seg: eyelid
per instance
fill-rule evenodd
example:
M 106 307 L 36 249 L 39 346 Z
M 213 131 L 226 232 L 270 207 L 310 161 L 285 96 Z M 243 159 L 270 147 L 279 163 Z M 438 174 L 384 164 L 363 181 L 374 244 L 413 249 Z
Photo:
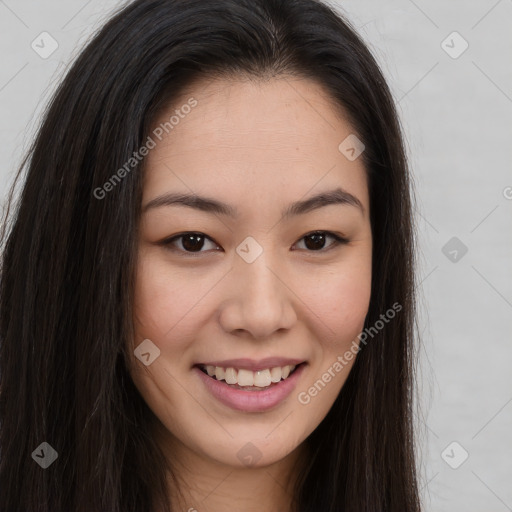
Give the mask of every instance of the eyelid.
M 219 247 L 221 246 L 214 239 L 207 235 L 201 232 L 191 231 L 187 231 L 172 236 L 165 239 L 157 243 L 161 245 L 167 249 L 173 252 L 182 254 L 188 257 L 195 257 L 200 255 L 206 253 L 210 252 L 210 250 L 205 251 L 191 252 L 178 249 L 172 245 L 174 241 L 176 241 L 183 237 L 187 235 L 195 235 L 203 237 L 207 239 Z
M 196 257 L 204 253 L 210 252 L 210 250 L 204 251 L 191 252 L 178 249 L 172 246 L 173 242 L 187 235 L 196 235 L 209 240 L 219 247 L 221 246 L 211 237 L 201 232 L 187 231 L 171 236 L 157 243 L 161 245 L 173 252 L 180 253 L 188 257 Z M 347 244 L 351 241 L 343 235 L 339 235 L 331 231 L 325 230 L 314 230 L 307 233 L 297 240 L 294 245 L 301 241 L 307 237 L 316 234 L 323 234 L 334 239 L 336 241 L 326 248 L 320 249 L 316 251 L 304 249 L 299 249 L 312 254 L 324 254 L 332 249 L 334 249 L 338 246 Z
M 304 250 L 309 254 L 319 254 L 319 255 L 327 253 L 327 252 L 340 246 L 348 244 L 351 241 L 343 235 L 339 235 L 333 232 L 326 230 L 314 230 L 303 235 L 296 243 L 300 242 L 307 237 L 316 234 L 323 234 L 327 237 L 330 237 L 334 239 L 334 243 L 331 244 L 325 248 L 316 251 L 310 250 Z

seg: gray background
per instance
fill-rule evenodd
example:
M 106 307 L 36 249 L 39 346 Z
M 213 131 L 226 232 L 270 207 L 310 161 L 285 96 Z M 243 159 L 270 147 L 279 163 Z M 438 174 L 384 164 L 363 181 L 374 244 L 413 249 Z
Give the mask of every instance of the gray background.
M 420 256 L 420 329 L 422 336 L 419 382 L 421 414 L 416 418 L 422 433 L 418 444 L 425 512 L 493 512 L 512 511 L 512 342 L 512 182 L 511 161 L 512 131 L 512 0 L 443 1 L 409 0 L 359 0 L 331 2 L 346 14 L 370 46 L 379 61 L 397 101 L 406 136 L 418 203 L 416 210 Z M 41 112 L 70 61 L 114 8 L 124 2 L 85 0 L 0 0 L 0 102 L 1 160 L 0 193 L 3 201 L 22 154 L 36 131 Z M 45 30 L 59 43 L 56 51 L 44 60 L 32 49 L 31 44 Z M 462 463 L 465 451 L 470 456 Z M 470 46 L 459 56 L 466 43 Z

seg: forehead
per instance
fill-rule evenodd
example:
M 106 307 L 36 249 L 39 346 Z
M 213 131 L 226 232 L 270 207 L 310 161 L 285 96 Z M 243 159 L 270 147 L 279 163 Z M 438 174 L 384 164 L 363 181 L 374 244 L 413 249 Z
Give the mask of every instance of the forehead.
M 311 191 L 341 186 L 358 197 L 365 208 L 368 203 L 366 172 L 361 157 L 353 161 L 346 158 L 339 148 L 341 142 L 355 132 L 341 114 L 342 111 L 319 84 L 311 80 L 288 77 L 282 77 L 265 81 L 243 80 L 198 80 L 169 106 L 161 111 L 152 128 L 152 133 L 161 133 L 161 140 L 151 134 L 156 143 L 146 158 L 144 197 L 150 198 L 164 191 L 190 192 L 202 194 L 214 192 L 233 203 L 233 197 L 249 201 L 253 198 L 301 197 Z M 194 104 L 192 109 L 184 106 Z

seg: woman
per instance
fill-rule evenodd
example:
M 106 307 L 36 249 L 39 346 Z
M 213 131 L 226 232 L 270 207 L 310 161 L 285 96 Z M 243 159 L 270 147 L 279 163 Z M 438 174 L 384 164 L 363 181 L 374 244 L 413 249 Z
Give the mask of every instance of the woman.
M 32 147 L 21 168 L 27 167 L 25 183 L 10 225 L 5 224 L 0 295 L 0 511 L 86 511 L 257 510 L 310 512 L 419 510 L 412 421 L 414 293 L 414 257 L 410 183 L 398 119 L 388 87 L 373 57 L 346 20 L 316 0 L 135 0 L 115 15 L 84 49 L 56 92 Z

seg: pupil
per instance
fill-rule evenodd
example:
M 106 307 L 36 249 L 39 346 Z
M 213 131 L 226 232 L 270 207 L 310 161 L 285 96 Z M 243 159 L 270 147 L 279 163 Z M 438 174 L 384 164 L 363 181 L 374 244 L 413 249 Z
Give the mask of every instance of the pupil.
M 204 244 L 204 240 L 203 240 L 201 235 L 193 234 L 188 235 L 184 235 L 182 244 L 185 250 L 189 251 L 194 252 L 200 251 Z M 308 235 L 305 239 L 306 247 L 311 250 L 318 250 L 323 248 L 325 243 L 325 234 L 319 233 Z
M 325 241 L 325 234 L 313 234 L 306 237 L 305 242 L 307 248 L 310 249 L 322 249 L 324 245 Z M 314 243 L 310 244 L 308 243 L 308 239 Z
M 199 235 L 193 234 L 189 235 L 184 235 L 183 237 L 183 241 L 182 243 L 184 248 L 188 251 L 197 251 L 201 249 L 204 243 L 205 242 L 200 240 L 203 238 Z

